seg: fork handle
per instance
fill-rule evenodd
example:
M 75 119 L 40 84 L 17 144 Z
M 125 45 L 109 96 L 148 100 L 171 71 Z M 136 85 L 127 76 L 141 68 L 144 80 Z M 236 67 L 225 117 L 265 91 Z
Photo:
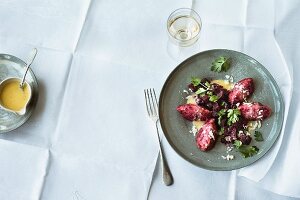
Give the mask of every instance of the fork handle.
M 169 167 L 166 158 L 165 160 L 165 155 L 162 147 L 159 135 L 158 123 L 159 121 L 158 119 L 155 124 L 156 124 L 157 135 L 159 144 L 160 154 L 161 163 L 162 167 L 162 171 L 163 181 L 166 186 L 168 186 L 172 185 L 174 181 L 173 182 L 173 177 Z

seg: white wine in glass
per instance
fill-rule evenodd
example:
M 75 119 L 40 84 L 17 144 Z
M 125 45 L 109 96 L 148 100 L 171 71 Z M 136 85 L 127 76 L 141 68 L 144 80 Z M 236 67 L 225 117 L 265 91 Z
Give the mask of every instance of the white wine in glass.
M 180 8 L 182 9 L 175 10 L 170 16 L 168 20 L 168 30 L 171 40 L 180 46 L 187 46 L 191 45 L 197 41 L 199 37 L 199 35 L 201 28 L 201 20 L 199 16 L 194 10 L 186 8 Z

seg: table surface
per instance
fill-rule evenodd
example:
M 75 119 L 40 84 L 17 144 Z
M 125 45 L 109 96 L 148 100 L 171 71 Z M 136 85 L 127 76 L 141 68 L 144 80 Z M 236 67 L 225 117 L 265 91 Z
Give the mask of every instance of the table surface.
M 0 199 L 11 200 L 19 199 L 34 200 L 40 199 L 47 200 L 138 199 L 253 199 L 255 194 L 255 199 L 300 199 L 300 177 L 299 136 L 299 106 L 300 89 L 297 81 L 300 74 L 297 60 L 300 56 L 300 46 L 298 36 L 300 32 L 300 24 L 299 1 L 267 0 L 229 0 L 208 1 L 204 0 L 170 1 L 149 0 L 143 1 L 132 0 L 114 1 L 80 0 L 22 1 L 18 0 L 0 1 L 0 52 L 14 55 L 24 60 L 32 48 L 38 48 L 38 54 L 31 68 L 38 78 L 40 94 L 37 107 L 29 121 L 18 129 L 0 136 Z M 198 52 L 216 48 L 231 49 L 243 52 L 259 60 L 271 73 L 276 80 L 284 97 L 286 110 L 284 128 L 276 144 L 270 152 L 257 163 L 240 170 L 221 172 L 210 171 L 195 167 L 178 156 L 162 135 L 162 143 L 175 180 L 174 185 L 167 187 L 163 185 L 154 125 L 147 117 L 143 98 L 143 89 L 153 87 L 159 92 L 167 76 L 181 61 Z M 166 21 L 171 12 L 180 7 L 193 8 L 201 15 L 203 25 L 199 41 L 191 47 L 183 48 L 177 47 L 168 40 Z

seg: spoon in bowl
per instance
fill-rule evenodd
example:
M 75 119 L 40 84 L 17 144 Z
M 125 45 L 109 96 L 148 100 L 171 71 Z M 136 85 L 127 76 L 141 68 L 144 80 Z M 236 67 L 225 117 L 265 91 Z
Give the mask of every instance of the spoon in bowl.
M 26 66 L 25 72 L 22 79 L 20 83 L 20 88 L 23 88 L 24 86 L 25 78 L 29 69 L 35 58 L 37 54 L 37 49 L 35 48 L 30 52 L 29 56 Z
M 26 75 L 32 63 L 35 58 L 37 53 L 37 49 L 35 48 L 30 52 L 29 57 L 27 63 L 25 66 L 25 72 L 22 78 L 23 79 L 16 77 L 9 77 L 3 80 L 0 84 L 0 109 L 3 109 L 10 112 L 20 115 L 24 115 L 26 112 L 27 106 L 29 103 L 31 99 L 32 93 L 32 89 L 31 87 L 25 80 Z M 19 98 L 18 104 L 16 106 L 16 98 Z M 13 104 L 11 99 L 11 97 L 12 99 L 12 95 L 14 99 Z M 7 95 L 2 95 L 5 93 Z M 11 89 L 6 89 L 9 88 Z

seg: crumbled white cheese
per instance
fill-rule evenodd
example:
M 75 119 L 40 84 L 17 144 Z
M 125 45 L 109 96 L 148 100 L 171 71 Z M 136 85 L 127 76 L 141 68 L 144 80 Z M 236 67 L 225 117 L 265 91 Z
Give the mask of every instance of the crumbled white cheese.
M 256 118 L 262 119 L 263 117 L 263 110 L 259 110 L 258 113 L 258 117 Z
M 189 132 L 193 134 L 195 137 L 198 131 L 197 127 L 194 125 L 193 125 L 191 130 Z
M 258 123 L 257 127 L 258 129 L 261 128 L 261 121 L 257 121 L 257 125 Z
M 227 161 L 232 160 L 234 159 L 234 155 L 227 154 L 226 156 L 222 156 L 222 158 L 225 160 L 229 160 Z
M 229 75 L 225 75 L 225 79 L 226 79 L 231 83 L 233 83 L 233 76 Z
M 241 103 L 237 103 L 236 106 L 238 107 L 240 104 Z
M 227 148 L 226 153 L 227 153 L 233 150 L 234 147 L 232 146 L 227 146 Z
M 231 140 L 231 137 L 230 136 L 226 136 L 224 139 L 228 142 L 232 141 Z
M 192 89 L 189 88 L 188 91 L 192 93 L 193 92 Z
M 190 93 L 186 90 L 183 90 L 183 93 L 189 94 Z
M 208 134 L 210 138 L 215 140 L 214 134 L 213 133 L 211 129 Z

